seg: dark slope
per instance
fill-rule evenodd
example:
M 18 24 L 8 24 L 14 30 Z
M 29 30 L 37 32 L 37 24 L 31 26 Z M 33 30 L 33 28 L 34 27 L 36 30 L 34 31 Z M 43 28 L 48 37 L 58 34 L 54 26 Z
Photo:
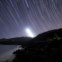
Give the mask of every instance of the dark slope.
M 2 39 L 0 40 L 0 44 L 13 45 L 22 45 L 22 47 L 30 47 L 28 48 L 33 47 L 37 47 L 35 46 L 41 47 L 41 45 L 45 45 L 50 43 L 50 42 L 54 40 L 58 40 L 62 39 L 62 29 L 57 29 L 49 31 L 48 31 L 40 34 L 34 38 L 26 37 L 22 37 L 14 38 L 6 39 Z
M 61 59 L 62 55 L 62 29 L 57 29 L 53 30 L 40 34 L 34 38 L 25 37 L 17 38 L 6 39 L 2 39 L 0 40 L 0 44 L 4 44 L 9 45 L 7 44 L 12 45 L 22 45 L 23 49 L 20 50 L 20 49 L 16 51 L 13 53 L 15 55 L 15 59 L 14 57 L 13 62 L 51 62 L 62 61 L 62 57 Z
M 62 29 L 57 29 L 49 31 L 48 31 L 41 34 L 40 34 L 31 40 L 29 42 L 27 46 L 28 47 L 40 47 L 44 45 L 46 45 L 50 43 L 55 40 L 61 40 L 62 38 Z
M 33 39 L 31 40 L 30 41 L 28 45 L 27 46 L 25 45 L 27 47 L 21 50 L 18 50 L 13 53 L 16 57 L 15 58 L 13 61 L 14 62 L 58 62 L 56 61 L 61 62 L 62 62 L 62 29 L 57 29 L 59 30 L 55 30 L 49 31 L 39 35 Z

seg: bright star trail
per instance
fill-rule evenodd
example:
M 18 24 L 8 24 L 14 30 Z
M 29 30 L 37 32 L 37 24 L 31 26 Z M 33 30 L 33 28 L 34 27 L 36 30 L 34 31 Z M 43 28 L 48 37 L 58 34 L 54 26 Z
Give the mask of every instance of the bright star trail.
M 18 37 L 27 36 L 26 32 L 23 30 L 27 29 L 24 27 L 28 27 L 26 26 L 31 27 L 29 28 L 33 30 L 32 31 L 35 35 L 39 35 L 37 34 L 50 30 L 58 28 L 62 28 L 62 0 L 0 0 L 0 38 L 5 38 Z

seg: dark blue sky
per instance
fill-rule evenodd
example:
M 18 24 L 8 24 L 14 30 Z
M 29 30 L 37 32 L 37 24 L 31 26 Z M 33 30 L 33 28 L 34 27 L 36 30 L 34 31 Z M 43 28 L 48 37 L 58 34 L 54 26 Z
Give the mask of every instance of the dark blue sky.
M 26 28 L 32 29 L 31 30 L 35 35 L 39 35 L 38 34 L 43 32 L 46 31 L 53 29 L 60 28 L 62 28 L 62 0 L 0 0 L 0 38 L 5 38 L 16 37 L 27 36 L 26 32 L 25 31 Z

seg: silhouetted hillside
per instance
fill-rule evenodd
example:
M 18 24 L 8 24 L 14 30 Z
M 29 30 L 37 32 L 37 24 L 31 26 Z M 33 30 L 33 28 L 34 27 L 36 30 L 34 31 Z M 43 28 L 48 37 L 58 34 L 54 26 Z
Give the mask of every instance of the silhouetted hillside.
M 20 49 L 12 53 L 16 56 L 15 57 L 12 62 L 51 62 L 62 61 L 62 57 L 61 59 L 62 55 L 62 29 L 56 29 L 54 30 L 53 30 L 40 34 L 34 38 L 25 37 L 24 39 L 24 37 L 20 38 L 5 39 L 2 40 L 1 38 L 0 43 L 1 44 L 8 44 L 12 45 L 10 44 L 18 45 L 22 45 L 23 50 L 22 48 L 20 51 Z
M 39 35 L 31 40 L 30 41 L 27 46 L 25 49 L 25 46 L 22 50 L 18 50 L 13 53 L 16 57 L 15 58 L 13 61 L 14 62 L 51 62 L 62 61 L 62 57 L 61 59 L 62 55 L 62 37 L 61 32 L 62 34 L 62 29 L 58 29 L 60 30 L 55 30 L 49 31 Z
M 31 40 L 30 41 L 28 45 L 26 46 L 29 47 L 41 47 L 41 45 L 45 45 L 50 43 L 51 42 L 55 40 L 59 40 L 62 39 L 62 29 L 56 29 L 54 30 L 48 31 L 40 34 Z
M 50 42 L 56 39 L 58 40 L 62 39 L 62 29 L 56 29 L 54 30 L 48 31 L 40 34 L 34 38 L 26 37 L 20 37 L 7 39 L 2 39 L 0 40 L 0 44 L 4 44 L 15 45 L 22 45 L 22 47 L 33 47 L 34 45 L 35 47 L 38 46 L 37 44 L 39 44 L 39 47 L 42 43 L 42 45 L 49 44 L 49 40 Z M 44 42 L 45 42 L 45 43 L 44 44 Z M 35 45 L 36 45 L 37 46 L 35 46 Z

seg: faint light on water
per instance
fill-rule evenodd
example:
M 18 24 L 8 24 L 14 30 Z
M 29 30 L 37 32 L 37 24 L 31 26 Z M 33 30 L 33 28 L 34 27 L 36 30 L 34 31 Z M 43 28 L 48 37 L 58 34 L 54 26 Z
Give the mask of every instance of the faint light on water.
M 29 28 L 26 28 L 26 32 L 29 37 L 35 37 L 35 36 Z

